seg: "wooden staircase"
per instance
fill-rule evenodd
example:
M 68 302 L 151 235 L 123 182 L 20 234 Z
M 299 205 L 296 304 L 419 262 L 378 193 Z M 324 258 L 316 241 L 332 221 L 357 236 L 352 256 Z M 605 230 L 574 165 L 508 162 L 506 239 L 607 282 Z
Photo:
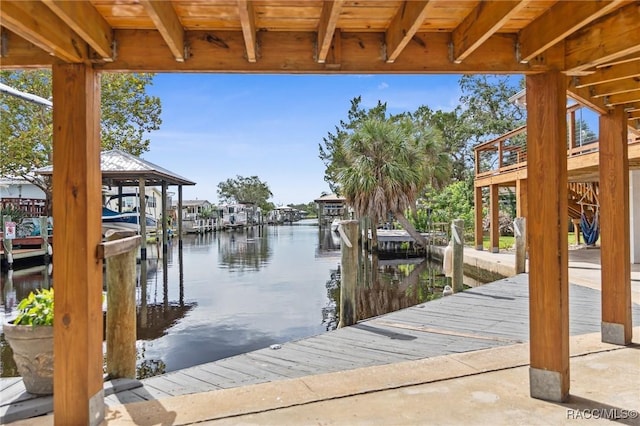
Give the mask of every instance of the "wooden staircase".
M 571 219 L 580 219 L 583 211 L 586 214 L 588 219 L 592 219 L 599 206 L 599 186 L 598 182 L 569 182 L 568 187 L 568 214 Z

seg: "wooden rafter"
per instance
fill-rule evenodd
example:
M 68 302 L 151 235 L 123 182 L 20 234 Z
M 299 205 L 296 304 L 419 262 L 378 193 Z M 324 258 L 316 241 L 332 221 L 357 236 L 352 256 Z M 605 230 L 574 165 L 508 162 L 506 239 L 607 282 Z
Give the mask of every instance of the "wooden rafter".
M 620 94 L 613 95 L 605 97 L 605 101 L 606 105 L 610 106 L 627 104 L 635 102 L 640 102 L 640 85 L 636 90 Z
M 144 7 L 155 26 L 158 30 L 177 62 L 183 62 L 186 60 L 184 38 L 185 40 L 184 30 L 179 18 L 176 13 L 171 2 L 151 0 L 139 0 Z
M 599 97 L 623 93 L 640 90 L 640 77 L 634 77 L 619 81 L 609 82 L 594 86 L 592 88 L 593 93 L 592 94 L 593 97 Z
M 602 18 L 581 30 L 566 40 L 565 47 L 566 51 L 565 64 L 566 69 L 569 74 L 584 71 L 595 66 L 609 63 L 626 56 L 640 51 L 640 4 L 634 3 L 618 9 L 613 13 Z
M 577 77 L 574 78 L 575 87 L 580 88 L 592 85 L 606 83 L 640 76 L 640 60 L 605 68 L 600 68 L 591 74 Z
M 519 36 L 519 60 L 526 62 L 558 43 L 579 29 L 608 13 L 622 4 L 624 0 L 605 1 L 594 0 L 590 1 L 561 1 L 557 3 L 546 12 L 520 31 Z
M 601 114 L 607 114 L 608 108 L 603 99 L 604 98 L 595 98 L 591 97 L 591 93 L 589 88 L 582 87 L 584 88 L 569 87 L 567 91 L 567 95 L 575 100 L 581 104 L 584 105 Z
M 425 18 L 427 13 L 427 7 L 430 1 L 404 1 L 388 27 L 385 39 L 387 53 L 386 58 L 386 63 L 393 63 L 402 52 L 413 37 L 417 32 Z
M 514 0 L 510 1 L 495 0 L 479 2 L 472 12 L 464 20 L 452 33 L 452 61 L 456 63 L 460 63 L 484 42 L 501 28 L 509 19 L 526 5 L 527 1 Z
M 253 3 L 246 0 L 238 0 L 238 10 L 240 22 L 243 34 L 247 61 L 253 63 L 257 62 L 257 39 L 255 21 L 255 15 L 253 5 Z
M 111 61 L 114 59 L 113 43 L 113 31 L 111 27 L 103 17 L 98 12 L 90 2 L 50 0 L 43 0 L 43 3 L 47 6 L 91 47 L 103 61 Z
M 16 1 L 2 0 L 0 24 L 21 37 L 44 50 L 68 62 L 82 62 L 87 58 L 88 46 L 68 25 L 41 2 L 31 1 Z
M 332 1 L 324 1 L 319 23 L 318 28 L 317 55 L 317 63 L 325 63 L 327 58 L 328 53 L 331 46 L 344 0 L 336 0 Z

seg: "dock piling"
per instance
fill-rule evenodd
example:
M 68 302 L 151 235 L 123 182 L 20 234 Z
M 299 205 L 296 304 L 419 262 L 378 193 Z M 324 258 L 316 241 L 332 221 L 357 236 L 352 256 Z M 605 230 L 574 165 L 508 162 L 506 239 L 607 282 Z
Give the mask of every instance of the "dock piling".
M 515 257 L 515 273 L 517 274 L 526 272 L 526 219 L 522 217 L 518 217 L 514 219 L 514 226 L 515 246 L 516 250 Z
M 356 220 L 341 221 L 339 229 L 341 240 L 341 264 L 342 270 L 341 274 L 340 295 L 340 318 L 338 326 L 339 328 L 352 325 L 357 322 L 356 303 L 356 291 L 359 267 L 358 263 L 359 251 L 359 222 Z
M 106 260 L 107 266 L 106 272 L 107 280 L 107 305 L 106 334 L 107 348 L 106 361 L 107 373 L 110 378 L 135 378 L 136 372 L 136 300 L 135 296 L 136 276 L 136 250 L 131 249 L 114 255 Z M 109 242 L 131 237 L 132 233 L 110 231 L 106 235 Z
M 464 238 L 464 221 L 461 219 L 455 219 L 452 223 L 452 236 L 451 236 L 453 243 L 453 268 L 452 283 L 453 291 L 457 293 L 463 291 L 463 271 L 464 265 L 463 260 Z

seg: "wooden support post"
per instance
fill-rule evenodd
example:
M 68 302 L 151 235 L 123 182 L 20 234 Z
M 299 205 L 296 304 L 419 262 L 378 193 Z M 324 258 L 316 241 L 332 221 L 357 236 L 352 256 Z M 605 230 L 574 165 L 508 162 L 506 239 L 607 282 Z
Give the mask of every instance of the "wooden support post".
M 514 221 L 515 247 L 516 250 L 515 255 L 515 273 L 518 274 L 526 272 L 526 219 L 522 217 L 517 217 Z
M 499 234 L 500 236 L 499 227 L 499 188 L 497 184 L 491 184 L 490 187 L 490 251 L 493 253 L 499 253 Z
M 358 244 L 359 236 L 359 222 L 356 220 L 341 221 L 341 272 L 340 313 L 339 328 L 352 325 L 357 322 L 356 301 L 356 291 L 359 267 L 358 262 L 358 253 L 360 249 Z
M 13 269 L 13 256 L 12 243 L 12 239 L 7 238 L 6 231 L 6 223 L 12 221 L 11 216 L 3 216 L 2 221 L 3 241 L 2 241 L 4 248 L 5 256 L 7 261 L 8 269 L 11 270 Z
M 537 190 L 528 193 L 529 204 L 537 207 L 528 215 L 529 261 L 530 362 L 530 393 L 532 397 L 554 401 L 565 401 L 569 394 L 569 321 L 568 298 L 568 247 L 566 227 L 567 208 L 566 101 L 566 77 L 558 70 L 526 76 L 528 165 L 527 170 L 529 185 Z
M 460 292 L 464 290 L 463 281 L 464 275 L 463 271 L 464 265 L 463 260 L 464 252 L 463 254 L 464 246 L 464 221 L 460 219 L 453 220 L 452 227 L 453 255 L 453 264 L 452 287 L 454 292 Z
M 167 203 L 167 183 L 164 179 L 162 182 L 162 195 L 161 193 L 162 199 L 162 211 L 160 216 L 162 221 L 162 236 L 163 254 L 165 258 L 168 250 L 168 242 L 167 215 L 168 208 Z
M 132 249 L 126 252 L 115 255 L 106 260 L 107 297 L 106 358 L 107 375 L 111 378 L 135 378 L 136 372 L 136 299 L 135 295 L 136 279 L 136 250 Z M 115 241 L 134 234 L 131 232 L 120 232 L 109 230 L 106 236 L 107 241 Z M 141 239 L 142 243 L 145 239 L 143 233 Z
M 581 243 L 581 223 L 580 225 L 581 221 L 580 219 L 572 219 L 574 230 L 575 245 L 580 245 Z
M 528 187 L 526 179 L 516 179 L 516 216 L 519 217 L 526 218 L 528 214 Z
M 179 248 L 183 247 L 182 246 L 183 222 L 182 218 L 183 200 L 183 196 L 182 185 L 179 185 L 178 190 L 178 203 L 177 210 L 176 214 L 178 222 L 178 227 L 177 231 L 179 240 Z
M 601 272 L 602 276 L 601 296 L 602 300 L 602 342 L 624 345 L 630 344 L 632 337 L 630 247 L 629 184 L 629 173 L 627 131 L 627 118 L 622 105 L 616 107 L 606 115 L 600 116 L 600 147 L 599 151 L 600 177 Z
M 140 234 L 142 238 L 141 240 L 140 257 L 142 261 L 147 260 L 147 243 L 146 238 L 147 234 L 146 219 L 146 192 L 145 179 L 140 177 L 139 186 L 139 220 Z
M 475 224 L 474 228 L 475 244 L 475 250 L 483 250 L 483 208 L 482 187 L 475 187 L 474 192 L 474 210 Z
M 98 425 L 104 418 L 103 371 L 103 329 L 102 308 L 103 262 L 97 258 L 97 247 L 101 240 L 100 100 L 99 77 L 91 67 L 83 64 L 57 64 L 52 65 L 53 96 L 55 103 L 53 111 L 53 215 L 57 231 L 53 235 L 57 255 L 53 257 L 55 290 L 54 335 L 54 420 L 56 425 Z

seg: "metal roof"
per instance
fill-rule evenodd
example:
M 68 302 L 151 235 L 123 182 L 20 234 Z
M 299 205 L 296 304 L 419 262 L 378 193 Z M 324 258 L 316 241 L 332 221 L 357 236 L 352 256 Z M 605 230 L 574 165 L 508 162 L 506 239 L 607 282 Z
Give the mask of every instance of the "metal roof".
M 151 186 L 158 186 L 165 182 L 169 185 L 196 185 L 196 183 L 155 164 L 118 149 L 101 152 L 101 167 L 103 184 L 114 186 L 138 186 L 140 181 L 144 179 L 146 185 Z M 47 166 L 36 170 L 37 173 L 43 175 L 51 175 L 53 172 L 53 166 Z

